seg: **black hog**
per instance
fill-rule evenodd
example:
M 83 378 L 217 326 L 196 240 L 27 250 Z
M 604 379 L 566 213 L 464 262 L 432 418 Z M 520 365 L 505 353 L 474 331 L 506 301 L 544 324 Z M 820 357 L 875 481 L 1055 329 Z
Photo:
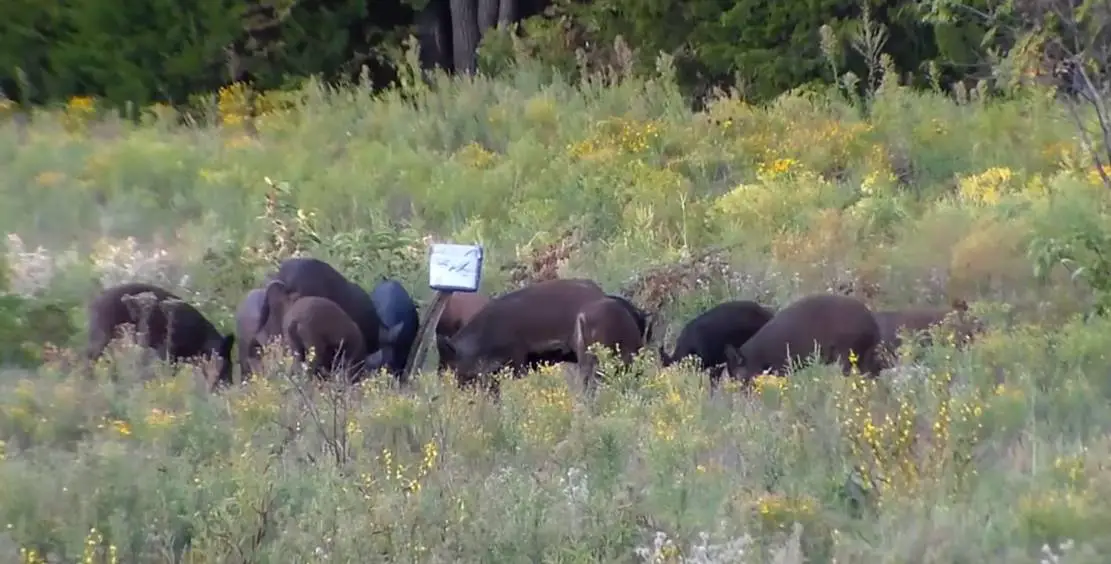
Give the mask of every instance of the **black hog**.
M 280 281 L 272 281 L 265 287 L 265 297 L 256 334 L 259 340 L 265 342 L 278 335 L 284 339 L 294 357 L 305 362 L 310 349 L 315 351 L 309 368 L 312 374 L 322 377 L 337 368 L 352 381 L 357 380 L 366 366 L 367 354 L 363 337 L 357 325 L 338 304 L 326 298 L 315 296 L 299 296 Z
M 123 284 L 105 289 L 88 304 L 89 334 L 85 356 L 91 362 L 99 358 L 112 339 L 117 337 L 122 326 L 129 324 L 136 326 L 136 337 L 140 345 L 154 350 L 161 359 L 178 361 L 199 356 L 207 356 L 216 361 L 215 373 L 205 374 L 210 389 L 219 383 L 230 383 L 232 372 L 231 352 L 235 341 L 235 335 L 223 335 L 195 308 L 167 290 L 154 285 L 136 282 Z M 149 306 L 144 306 L 140 294 L 151 293 L 155 301 Z
M 384 280 L 373 289 L 370 296 L 382 325 L 390 328 L 392 346 L 382 348 L 370 356 L 368 370 L 375 371 L 384 366 L 394 377 L 400 377 L 417 336 L 420 322 L 416 304 L 411 296 L 401 284 L 394 280 Z
M 479 375 L 496 371 L 506 365 L 511 366 L 518 375 L 528 369 L 530 357 L 550 355 L 564 357 L 574 354 L 571 341 L 578 312 L 585 303 L 606 297 L 601 288 L 592 281 L 584 279 L 556 279 L 536 283 L 494 298 L 454 335 L 443 342 L 457 362 L 456 373 L 459 383 L 463 386 L 474 381 Z
M 949 308 L 911 308 L 899 310 L 885 310 L 873 312 L 880 330 L 880 351 L 886 364 L 892 364 L 902 343 L 901 331 L 912 333 L 916 335 L 916 344 L 920 346 L 928 346 L 932 344 L 932 330 L 940 327 L 952 332 L 957 344 L 963 345 L 971 342 L 984 329 L 980 321 L 968 313 L 967 304 L 962 300 L 954 300 Z
M 668 366 L 689 356 L 695 357 L 700 370 L 711 370 L 711 382 L 719 381 L 721 372 L 720 366 L 726 362 L 726 347 L 739 347 L 745 343 L 773 318 L 775 312 L 753 301 L 730 301 L 719 304 L 697 316 L 685 325 L 678 336 L 673 353 L 668 355 L 661 346 L 659 350 L 663 366 Z
M 577 359 L 584 388 L 589 389 L 593 388 L 597 366 L 597 357 L 589 351 L 589 347 L 595 343 L 611 349 L 615 349 L 623 365 L 627 366 L 632 362 L 634 354 L 644 345 L 643 333 L 634 316 L 621 300 L 610 297 L 605 297 L 583 305 L 576 318 L 572 340 L 572 346 Z
M 441 371 L 456 367 L 456 360 L 453 353 L 445 343 L 447 339 L 454 335 L 465 325 L 483 308 L 490 302 L 490 298 L 484 295 L 476 293 L 454 293 L 449 296 L 436 326 L 436 341 L 439 359 L 438 367 Z
M 315 258 L 299 257 L 284 260 L 271 278 L 283 282 L 290 291 L 302 297 L 311 296 L 326 298 L 340 307 L 358 326 L 363 336 L 365 349 L 372 352 L 393 347 L 393 337 L 401 332 L 400 328 L 387 328 L 382 325 L 373 301 L 367 292 L 346 278 L 328 263 Z M 382 358 L 392 358 L 392 351 L 388 350 L 383 352 Z
M 260 324 L 260 318 L 265 298 L 265 290 L 260 288 L 256 288 L 249 291 L 237 308 L 235 316 L 236 320 L 236 330 L 238 345 L 238 363 L 240 368 L 241 378 L 245 380 L 251 372 L 257 372 L 259 368 L 256 361 L 259 359 L 262 345 L 256 338 L 256 333 Z
M 877 322 L 866 305 L 856 298 L 831 294 L 818 294 L 801 298 L 779 312 L 745 343 L 739 347 L 726 346 L 726 369 L 730 376 L 746 383 L 766 369 L 781 375 L 791 361 L 803 361 L 814 352 L 815 345 L 820 347 L 820 362 L 827 364 L 840 362 L 846 375 L 851 369 L 850 353 L 856 353 L 859 370 L 874 376 L 878 375 L 880 366 L 876 357 L 876 348 L 880 340 L 880 332 Z

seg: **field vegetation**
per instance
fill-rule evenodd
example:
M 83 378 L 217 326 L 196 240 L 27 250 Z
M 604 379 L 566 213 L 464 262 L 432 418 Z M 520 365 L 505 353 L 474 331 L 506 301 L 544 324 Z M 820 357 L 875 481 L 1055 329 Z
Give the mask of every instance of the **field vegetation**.
M 169 107 L 150 107 L 139 124 L 115 119 L 90 98 L 0 126 L 0 223 L 8 234 L 0 302 L 0 555 L 26 562 L 1100 562 L 1111 549 L 1111 321 L 1102 315 L 1111 287 L 1109 194 L 1067 111 L 1051 90 L 1022 85 L 1000 98 L 975 88 L 912 90 L 878 63 L 867 97 L 845 96 L 840 89 L 787 93 L 762 106 L 723 93 L 698 113 L 681 96 L 667 58 L 659 59 L 655 76 L 594 75 L 570 82 L 524 59 L 500 78 L 435 79 L 373 94 L 357 85 L 266 94 L 256 120 L 243 115 L 243 89 L 227 88 L 213 107 L 222 125 L 184 127 Z M 428 303 L 426 248 L 430 241 L 481 242 L 488 252 L 482 291 L 493 294 L 544 277 L 589 277 L 663 315 L 669 343 L 686 320 L 728 297 L 780 306 L 810 292 L 850 292 L 878 309 L 966 300 L 990 329 L 968 350 L 946 342 L 904 353 L 905 362 L 873 383 L 817 366 L 782 379 L 761 378 L 750 394 L 729 386 L 710 396 L 704 376 L 687 367 L 657 368 L 652 351 L 641 356 L 639 376 L 615 375 L 589 400 L 555 367 L 503 384 L 500 402 L 456 388 L 452 378 L 425 369 L 405 392 L 378 380 L 349 391 L 300 383 L 280 354 L 269 355 L 267 372 L 220 394 L 205 393 L 189 366 L 165 367 L 157 379 L 139 378 L 133 348 L 124 345 L 87 380 L 72 369 L 84 337 L 84 303 L 100 286 L 127 280 L 153 281 L 180 292 L 228 331 L 236 302 L 283 258 L 302 253 L 328 260 L 367 289 L 388 274 Z

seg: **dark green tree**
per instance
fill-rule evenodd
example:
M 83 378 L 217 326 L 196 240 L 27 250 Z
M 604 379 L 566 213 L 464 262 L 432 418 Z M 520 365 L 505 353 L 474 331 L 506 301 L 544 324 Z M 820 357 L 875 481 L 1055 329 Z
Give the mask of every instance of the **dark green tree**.
M 65 32 L 61 16 L 62 6 L 58 0 L 8 0 L 0 3 L 0 88 L 8 98 L 25 103 L 41 103 L 49 99 L 55 89 L 48 65 L 51 49 L 57 38 Z
M 862 1 L 868 2 L 872 19 L 888 27 L 889 37 L 886 49 L 900 69 L 913 70 L 936 54 L 931 28 L 920 21 L 916 4 L 890 0 L 794 0 L 786 2 L 766 2 L 759 0 L 602 0 L 581 3 L 559 0 L 568 5 L 599 45 L 608 45 L 619 34 L 638 51 L 641 70 L 650 70 L 657 54 L 662 51 L 675 55 L 680 79 L 690 92 L 710 86 L 731 84 L 735 76 L 744 80 L 747 94 L 756 99 L 766 99 L 788 89 L 816 80 L 830 80 L 829 67 L 820 47 L 819 28 L 829 23 L 841 39 L 847 41 L 850 31 L 862 15 Z M 848 50 L 843 50 L 846 59 L 839 62 L 840 68 L 866 72 L 864 61 Z
M 189 94 L 201 90 L 213 90 L 222 84 L 225 77 L 226 49 L 240 33 L 244 4 L 239 0 L 211 0 L 204 2 L 178 2 L 174 0 L 91 0 L 79 2 L 67 2 L 60 12 L 63 32 L 51 46 L 47 65 L 54 79 L 56 98 L 79 94 L 98 94 L 118 105 L 130 102 L 145 104 L 155 100 L 184 101 Z

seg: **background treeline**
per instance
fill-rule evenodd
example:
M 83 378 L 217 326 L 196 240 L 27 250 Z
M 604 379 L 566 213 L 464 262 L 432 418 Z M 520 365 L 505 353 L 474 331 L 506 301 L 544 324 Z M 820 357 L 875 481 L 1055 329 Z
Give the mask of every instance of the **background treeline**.
M 119 106 L 157 102 L 184 103 L 194 94 L 213 91 L 232 82 L 245 81 L 262 90 L 290 86 L 312 75 L 331 80 L 357 77 L 365 66 L 373 86 L 383 87 L 392 82 L 405 38 L 411 35 L 419 40 L 423 68 L 438 66 L 452 72 L 499 71 L 516 51 L 526 50 L 564 72 L 575 73 L 587 63 L 607 64 L 616 58 L 633 70 L 652 68 L 660 51 L 672 54 L 682 87 L 696 96 L 715 86 L 740 86 L 751 99 L 766 99 L 788 89 L 814 83 L 827 83 L 847 70 L 865 80 L 879 50 L 890 55 L 896 68 L 919 81 L 975 80 L 991 70 L 991 55 L 1009 35 L 993 33 L 997 1 L 974 0 L 968 5 L 879 0 L 602 0 L 576 2 L 569 0 L 207 0 L 199 3 L 168 0 L 9 0 L 0 3 L 0 88 L 5 96 L 20 103 L 43 104 L 80 96 L 96 96 Z M 842 67 L 830 68 L 830 50 Z

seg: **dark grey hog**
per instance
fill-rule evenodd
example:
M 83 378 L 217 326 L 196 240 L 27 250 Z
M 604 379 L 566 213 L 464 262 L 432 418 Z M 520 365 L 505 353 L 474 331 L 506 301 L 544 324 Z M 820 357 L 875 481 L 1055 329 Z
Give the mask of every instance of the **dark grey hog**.
M 619 299 L 607 297 L 586 303 L 580 310 L 576 318 L 572 342 L 584 388 L 589 390 L 594 387 L 598 358 L 588 350 L 591 345 L 597 344 L 615 351 L 624 366 L 628 366 L 633 360 L 633 356 L 644 346 L 643 331 L 627 306 Z
M 329 264 L 319 259 L 304 257 L 285 259 L 271 278 L 283 282 L 290 291 L 302 297 L 312 296 L 326 298 L 338 305 L 358 326 L 363 336 L 366 350 L 372 352 L 392 348 L 394 337 L 402 331 L 399 327 L 389 328 L 382 325 L 374 303 L 369 294 L 356 284 L 350 281 Z M 381 358 L 393 358 L 392 350 L 384 350 Z
M 265 300 L 265 290 L 261 288 L 256 288 L 249 291 L 238 306 L 235 315 L 238 346 L 238 362 L 240 369 L 241 379 L 246 380 L 251 373 L 256 372 L 260 369 L 258 362 L 261 356 L 261 348 L 263 344 L 256 339 L 256 333 L 260 324 L 262 310 Z
M 368 369 L 374 371 L 384 366 L 394 377 L 400 377 L 417 336 L 420 322 L 416 304 L 403 285 L 394 280 L 384 280 L 373 289 L 370 295 L 381 323 L 393 332 L 391 347 L 384 347 L 370 356 Z
M 799 299 L 779 312 L 741 347 L 726 346 L 726 369 L 730 376 L 746 383 L 766 369 L 781 375 L 791 362 L 803 361 L 812 355 L 816 346 L 820 347 L 820 360 L 823 364 L 840 363 L 846 375 L 851 368 L 850 353 L 856 353 L 859 371 L 874 376 L 878 375 L 880 367 L 877 357 L 877 346 L 880 341 L 880 329 L 869 308 L 860 300 L 848 296 L 829 294 L 816 294 Z
M 721 303 L 697 316 L 685 325 L 679 334 L 672 354 L 667 354 L 662 347 L 659 349 L 662 366 L 669 366 L 689 356 L 694 357 L 700 370 L 710 370 L 711 382 L 716 382 L 721 378 L 722 366 L 726 361 L 726 347 L 741 347 L 774 317 L 774 312 L 758 303 L 752 301 L 742 300 Z
M 495 372 L 508 364 L 519 375 L 528 369 L 530 358 L 550 356 L 575 358 L 572 339 L 578 312 L 587 303 L 605 297 L 605 293 L 595 282 L 584 279 L 555 279 L 536 283 L 495 298 L 475 314 L 473 318 L 453 336 L 442 342 L 456 360 L 456 377 L 461 386 L 471 383 L 480 375 Z
M 159 357 L 166 360 L 179 361 L 205 355 L 216 362 L 215 368 L 204 375 L 210 389 L 221 383 L 230 383 L 232 372 L 231 352 L 235 341 L 235 335 L 224 335 L 194 307 L 167 290 L 151 284 L 135 282 L 118 285 L 105 289 L 88 304 L 89 333 L 85 356 L 91 362 L 97 360 L 111 341 L 118 336 L 121 328 L 129 324 L 135 326 L 137 340 L 140 345 L 155 351 Z M 154 297 L 151 303 L 144 303 L 142 295 L 148 293 Z
M 305 361 L 310 350 L 314 352 L 310 365 L 310 372 L 320 378 L 337 370 L 352 382 L 360 379 L 366 367 L 367 353 L 363 336 L 357 325 L 338 304 L 328 299 L 317 296 L 300 296 L 282 282 L 276 280 L 270 282 L 263 291 L 265 295 L 256 336 L 262 343 L 280 335 L 297 361 Z

